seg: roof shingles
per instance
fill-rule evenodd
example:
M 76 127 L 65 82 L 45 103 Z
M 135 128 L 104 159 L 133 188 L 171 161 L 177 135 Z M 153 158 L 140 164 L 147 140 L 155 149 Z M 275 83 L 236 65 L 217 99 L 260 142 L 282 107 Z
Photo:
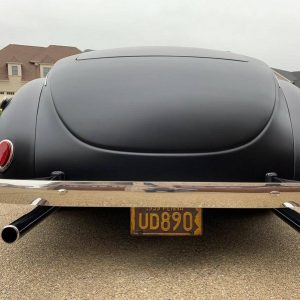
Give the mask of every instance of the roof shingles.
M 78 48 L 74 47 L 51 45 L 47 47 L 41 47 L 21 45 L 11 44 L 0 50 L 0 80 L 8 80 L 7 63 L 11 62 L 20 63 L 22 64 L 22 81 L 29 81 L 35 79 L 39 77 L 39 67 L 34 63 L 43 64 L 54 64 L 58 60 L 65 57 L 81 53 L 81 52 Z

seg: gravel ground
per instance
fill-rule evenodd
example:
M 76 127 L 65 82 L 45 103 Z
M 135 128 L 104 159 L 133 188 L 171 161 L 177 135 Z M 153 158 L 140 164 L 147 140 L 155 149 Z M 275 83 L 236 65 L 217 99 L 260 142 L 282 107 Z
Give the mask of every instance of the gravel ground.
M 133 299 L 137 298 L 156 299 L 217 299 L 231 298 L 236 299 L 300 299 L 300 281 L 299 277 L 300 259 L 300 235 L 270 211 L 266 210 L 205 210 L 205 235 L 200 238 L 134 238 L 129 236 L 129 209 L 59 209 L 15 244 L 9 245 L 0 242 L 0 299 Z M 8 205 L 0 204 L 0 227 L 29 210 L 30 206 Z

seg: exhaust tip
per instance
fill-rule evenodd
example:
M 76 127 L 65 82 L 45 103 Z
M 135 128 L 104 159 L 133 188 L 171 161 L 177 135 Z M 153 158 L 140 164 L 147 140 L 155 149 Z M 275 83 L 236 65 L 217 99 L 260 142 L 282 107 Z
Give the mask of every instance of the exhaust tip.
M 13 225 L 7 225 L 2 229 L 1 236 L 3 241 L 7 243 L 13 243 L 18 240 L 20 236 L 20 232 L 19 232 L 18 228 Z

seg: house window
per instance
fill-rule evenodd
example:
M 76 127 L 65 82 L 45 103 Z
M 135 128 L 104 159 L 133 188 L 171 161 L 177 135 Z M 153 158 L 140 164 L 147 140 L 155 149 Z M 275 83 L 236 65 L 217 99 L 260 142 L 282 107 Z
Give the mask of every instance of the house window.
M 13 76 L 18 76 L 19 75 L 18 72 L 18 66 L 14 65 L 12 67 L 11 65 L 12 75 Z
M 4 95 L 4 91 L 0 91 L 0 95 Z
M 7 92 L 7 95 L 14 95 L 14 92 Z
M 43 67 L 43 77 L 46 77 L 51 68 L 49 67 Z

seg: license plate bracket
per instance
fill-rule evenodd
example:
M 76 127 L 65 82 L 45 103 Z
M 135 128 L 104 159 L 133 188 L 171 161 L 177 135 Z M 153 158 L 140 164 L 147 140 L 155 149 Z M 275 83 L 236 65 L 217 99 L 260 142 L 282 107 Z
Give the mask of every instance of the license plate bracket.
M 202 208 L 173 208 L 151 207 L 143 207 L 139 208 L 131 208 L 130 213 L 131 213 L 130 222 L 131 235 L 136 236 L 198 236 L 202 235 L 203 229 L 202 212 Z

